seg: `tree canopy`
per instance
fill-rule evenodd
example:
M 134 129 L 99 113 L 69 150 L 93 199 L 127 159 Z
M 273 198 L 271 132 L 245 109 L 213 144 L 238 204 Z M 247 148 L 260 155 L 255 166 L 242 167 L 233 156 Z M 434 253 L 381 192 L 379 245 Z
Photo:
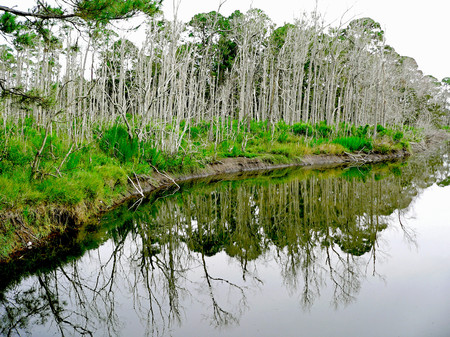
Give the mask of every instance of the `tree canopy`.
M 37 32 L 45 39 L 49 39 L 49 32 L 46 26 L 51 22 L 65 22 L 80 26 L 93 26 L 105 25 L 115 20 L 129 19 L 139 13 L 143 13 L 147 15 L 151 16 L 160 11 L 162 0 L 72 0 L 64 2 L 65 6 L 59 5 L 52 5 L 41 0 L 37 0 L 36 5 L 31 9 L 27 11 L 19 10 L 14 7 L 0 6 L 0 11 L 4 12 L 0 17 L 0 32 L 7 35 L 12 36 L 17 40 L 24 39 L 24 35 L 29 33 L 30 30 Z

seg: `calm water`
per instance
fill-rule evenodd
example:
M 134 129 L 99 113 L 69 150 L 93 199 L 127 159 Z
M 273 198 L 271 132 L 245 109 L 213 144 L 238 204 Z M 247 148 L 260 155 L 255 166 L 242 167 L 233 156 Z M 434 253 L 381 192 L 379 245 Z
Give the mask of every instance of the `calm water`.
M 34 253 L 60 257 L 36 261 L 36 255 L 21 264 L 2 266 L 3 278 L 0 290 L 0 334 L 43 336 L 63 335 L 132 336 L 450 336 L 450 181 L 449 147 L 438 153 L 413 157 L 409 162 L 338 169 L 316 170 L 295 169 L 261 173 L 247 178 L 227 176 L 213 181 L 184 183 L 180 191 L 170 190 L 151 195 L 147 200 L 124 206 L 104 216 L 100 226 L 82 229 L 75 242 L 64 242 L 64 247 L 50 252 Z

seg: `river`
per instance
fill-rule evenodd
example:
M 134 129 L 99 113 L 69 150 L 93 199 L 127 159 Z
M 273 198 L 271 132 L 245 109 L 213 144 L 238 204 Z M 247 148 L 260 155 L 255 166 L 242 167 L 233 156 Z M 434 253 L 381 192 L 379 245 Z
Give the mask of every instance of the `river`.
M 436 152 L 416 155 L 404 162 L 336 168 L 309 169 L 299 168 L 215 177 L 205 180 L 186 182 L 178 190 L 174 187 L 151 194 L 144 200 L 135 200 L 104 215 L 99 224 L 86 226 L 77 233 L 55 240 L 55 244 L 44 251 L 31 252 L 23 261 L 16 261 L 0 267 L 0 335 L 61 336 L 403 336 L 450 336 L 450 177 L 449 145 Z

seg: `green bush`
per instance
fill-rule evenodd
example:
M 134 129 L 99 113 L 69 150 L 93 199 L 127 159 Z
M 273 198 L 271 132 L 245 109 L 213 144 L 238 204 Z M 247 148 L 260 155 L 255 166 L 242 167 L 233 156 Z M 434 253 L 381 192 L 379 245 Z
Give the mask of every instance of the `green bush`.
M 5 174 L 8 172 L 12 171 L 13 169 L 14 164 L 10 161 L 2 158 L 0 158 L 0 174 Z
M 292 130 L 294 134 L 299 135 L 312 135 L 313 131 L 313 127 L 306 123 L 297 123 L 292 126 Z
M 290 158 L 292 155 L 292 151 L 289 147 L 285 146 L 281 146 L 274 148 L 270 149 L 270 153 L 280 155 L 282 155 L 288 158 Z
M 67 160 L 65 164 L 67 170 L 72 170 L 76 168 L 79 164 L 82 157 L 82 154 L 79 152 L 74 152 L 69 155 Z
M 139 146 L 138 142 L 136 138 L 130 138 L 127 131 L 127 130 L 123 125 L 118 125 L 106 130 L 103 135 L 99 141 L 99 145 L 100 149 L 110 156 L 119 159 L 123 163 L 131 160 L 139 156 Z
M 16 232 L 16 226 L 14 225 L 9 221 L 4 221 L 0 227 L 0 258 L 6 258 L 10 253 L 13 249 L 16 244 L 16 238 L 15 240 Z
M 403 132 L 399 131 L 398 131 L 393 135 L 393 139 L 395 142 L 399 142 L 402 139 L 404 135 Z
M 372 140 L 353 136 L 351 137 L 342 137 L 336 138 L 333 142 L 333 143 L 342 145 L 343 146 L 347 149 L 352 152 L 357 151 L 363 151 L 368 152 L 373 149 L 373 147 Z
M 286 132 L 282 132 L 277 139 L 278 142 L 283 143 L 287 142 L 289 138 L 289 134 Z
M 377 129 L 377 133 L 381 134 L 379 135 L 384 135 L 386 132 L 386 127 L 385 129 L 382 125 L 378 124 L 376 128 Z
M 189 131 L 191 138 L 192 139 L 196 139 L 200 133 L 200 128 L 195 126 L 191 126 L 189 127 Z
M 369 125 L 364 125 L 366 126 L 353 127 L 352 130 L 352 135 L 356 137 L 365 138 L 367 137 L 369 130 Z
M 315 125 L 315 131 L 317 136 L 320 137 L 326 138 L 327 137 L 332 133 L 332 128 L 325 123 L 327 122 L 321 122 Z
M 32 149 L 28 144 L 16 139 L 11 139 L 10 144 L 5 149 L 5 159 L 9 160 L 13 165 L 23 166 L 28 164 L 32 162 L 33 158 L 34 158 Z
M 386 154 L 390 152 L 391 151 L 391 147 L 388 145 L 390 144 L 382 143 L 380 144 L 379 144 L 374 148 L 375 152 L 381 153 L 382 154 Z
M 157 167 L 161 165 L 161 162 L 165 160 L 164 159 L 161 151 L 153 147 L 149 144 L 143 144 L 143 159 L 150 164 Z

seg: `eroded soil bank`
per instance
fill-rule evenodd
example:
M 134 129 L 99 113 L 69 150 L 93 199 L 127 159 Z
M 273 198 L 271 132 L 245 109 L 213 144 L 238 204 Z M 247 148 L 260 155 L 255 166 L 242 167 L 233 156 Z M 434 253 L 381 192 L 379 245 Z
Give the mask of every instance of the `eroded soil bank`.
M 130 182 L 128 190 L 124 193 L 111 204 L 107 205 L 101 201 L 97 204 L 84 204 L 74 209 L 67 209 L 62 206 L 50 209 L 43 208 L 36 211 L 50 221 L 60 224 L 63 231 L 39 238 L 32 234 L 22 214 L 0 214 L 0 221 L 8 220 L 16 224 L 17 245 L 9 256 L 0 260 L 2 262 L 23 258 L 30 251 L 50 246 L 54 238 L 63 234 L 73 233 L 84 224 L 95 225 L 98 221 L 98 216 L 125 202 L 135 198 L 138 199 L 147 194 L 162 188 L 165 188 L 178 183 L 199 178 L 212 177 L 220 178 L 220 175 L 234 173 L 276 169 L 297 166 L 316 168 L 321 168 L 360 164 L 364 164 L 398 160 L 408 157 L 411 153 L 403 150 L 388 154 L 354 154 L 346 153 L 342 155 L 312 155 L 284 164 L 274 164 L 258 158 L 246 158 L 242 157 L 221 159 L 192 174 L 171 176 L 164 172 L 155 171 L 151 176 L 137 176 Z M 430 138 L 422 144 L 412 144 L 413 153 L 421 152 L 442 143 L 449 138 L 449 134 L 441 135 Z

